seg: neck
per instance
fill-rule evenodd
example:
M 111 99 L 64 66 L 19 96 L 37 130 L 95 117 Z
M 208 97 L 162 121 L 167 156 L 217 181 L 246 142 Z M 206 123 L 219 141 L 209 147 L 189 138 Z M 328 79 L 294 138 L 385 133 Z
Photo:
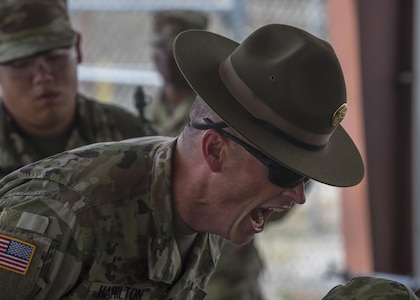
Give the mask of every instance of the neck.
M 39 125 L 30 123 L 25 121 L 26 120 L 20 121 L 18 119 L 14 119 L 16 126 L 25 133 L 30 135 L 39 136 L 43 136 L 45 137 L 59 135 L 68 132 L 72 125 L 74 119 L 70 118 L 64 121 L 45 124 Z
M 174 158 L 173 169 L 173 176 L 172 189 L 174 205 L 180 217 L 184 223 L 195 231 L 203 231 L 202 218 L 202 212 L 205 210 L 207 198 L 208 198 L 203 166 L 198 161 L 196 152 L 191 153 L 183 143 L 183 134 L 182 132 L 178 140 Z

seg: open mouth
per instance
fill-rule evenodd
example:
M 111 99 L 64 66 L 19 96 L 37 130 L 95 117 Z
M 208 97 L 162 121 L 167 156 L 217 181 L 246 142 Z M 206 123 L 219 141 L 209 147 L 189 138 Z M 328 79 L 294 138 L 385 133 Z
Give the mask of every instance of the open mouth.
M 273 212 L 282 212 L 286 209 L 280 208 L 267 208 L 269 209 L 261 208 L 255 208 L 251 213 L 251 223 L 255 231 L 262 231 L 264 228 L 265 223 L 266 223 Z

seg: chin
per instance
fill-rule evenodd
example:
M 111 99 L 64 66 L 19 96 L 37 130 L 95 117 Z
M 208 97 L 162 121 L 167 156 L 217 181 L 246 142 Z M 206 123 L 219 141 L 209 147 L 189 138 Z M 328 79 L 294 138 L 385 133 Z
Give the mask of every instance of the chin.
M 244 245 L 249 243 L 254 239 L 254 235 L 251 236 L 238 238 L 239 239 L 232 239 L 230 240 L 233 244 L 238 245 Z

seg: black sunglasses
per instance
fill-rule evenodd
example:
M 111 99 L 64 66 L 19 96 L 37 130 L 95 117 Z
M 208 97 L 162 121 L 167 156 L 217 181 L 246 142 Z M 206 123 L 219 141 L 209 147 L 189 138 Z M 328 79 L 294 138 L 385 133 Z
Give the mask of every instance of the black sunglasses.
M 217 122 L 215 123 L 208 118 L 204 118 L 205 124 L 190 122 L 190 126 L 196 129 L 200 130 L 204 130 L 213 129 L 221 133 L 241 146 L 247 151 L 261 162 L 268 168 L 269 174 L 269 180 L 273 183 L 281 187 L 286 188 L 292 188 L 298 185 L 299 183 L 308 181 L 308 178 L 297 173 L 287 168 L 276 162 L 260 151 L 254 147 L 244 142 L 235 136 L 222 129 L 230 127 L 226 123 L 222 122 Z

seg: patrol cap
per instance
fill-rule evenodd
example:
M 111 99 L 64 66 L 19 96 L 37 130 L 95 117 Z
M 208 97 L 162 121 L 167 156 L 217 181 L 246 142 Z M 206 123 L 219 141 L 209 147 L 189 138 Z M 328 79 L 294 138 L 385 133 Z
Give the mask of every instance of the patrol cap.
M 412 290 L 403 284 L 398 282 L 381 278 L 367 277 L 356 277 L 344 285 L 340 285 L 332 289 L 322 300 L 369 300 L 373 299 L 400 300 L 418 300 L 418 299 Z
M 74 44 L 76 37 L 76 32 L 72 29 L 68 13 L 66 0 L 0 0 L 0 63 L 4 63 L 10 61 L 54 49 L 59 48 L 69 47 Z
M 206 14 L 201 12 L 189 10 L 163 10 L 155 13 L 153 17 L 153 32 L 151 40 L 152 45 L 165 47 L 170 49 L 175 38 L 179 33 L 185 30 L 192 29 L 206 29 L 208 22 L 208 18 Z
M 358 184 L 364 176 L 364 167 L 362 158 L 356 146 L 341 124 L 347 112 L 347 98 L 344 77 L 337 56 L 329 43 L 299 28 L 283 24 L 268 24 L 256 30 L 240 43 L 212 32 L 201 30 L 187 30 L 179 34 L 174 42 L 174 57 L 185 78 L 196 93 L 231 127 L 255 147 L 271 159 L 303 176 L 329 185 L 345 187 Z

